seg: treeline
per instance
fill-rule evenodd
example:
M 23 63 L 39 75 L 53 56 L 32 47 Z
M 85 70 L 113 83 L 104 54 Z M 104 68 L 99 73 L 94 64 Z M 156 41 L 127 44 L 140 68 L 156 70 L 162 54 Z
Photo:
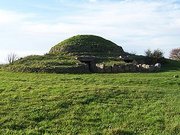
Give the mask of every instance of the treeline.
M 162 50 L 158 49 L 157 49 L 153 51 L 149 49 L 145 51 L 145 56 L 151 58 L 157 59 L 164 58 L 164 54 Z M 170 54 L 169 58 L 175 60 L 180 60 L 180 48 L 174 48 L 176 49 L 172 49 L 170 52 Z

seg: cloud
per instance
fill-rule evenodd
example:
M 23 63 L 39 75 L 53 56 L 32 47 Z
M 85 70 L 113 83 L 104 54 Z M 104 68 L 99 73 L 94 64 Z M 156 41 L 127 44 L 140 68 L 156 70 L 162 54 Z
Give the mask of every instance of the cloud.
M 23 15 L 13 12 L 9 11 L 0 10 L 0 19 L 1 17 L 0 21 L 0 25 L 5 24 L 14 23 L 22 19 L 23 17 Z
M 15 11 L 7 10 L 1 10 L 0 8 L 0 19 L 1 17 L 0 22 L 0 26 L 5 25 L 10 25 L 15 23 L 20 22 L 29 18 L 33 17 L 35 15 L 31 13 L 24 14 L 26 13 L 20 13 Z
M 120 45 L 127 51 L 132 51 L 143 54 L 144 50 L 148 48 L 154 49 L 161 48 L 166 52 L 166 57 L 171 48 L 179 47 L 180 43 L 179 39 L 180 31 L 180 4 L 172 0 L 158 1 L 129 0 L 121 1 L 111 1 L 105 0 L 101 1 L 93 0 L 89 0 L 90 3 L 84 2 L 75 4 L 74 2 L 66 2 L 61 0 L 58 6 L 48 8 L 48 4 L 42 7 L 36 6 L 39 10 L 48 11 L 48 13 L 43 12 L 37 13 L 32 12 L 24 13 L 4 10 L 0 10 L 0 19 L 0 26 L 1 30 L 0 35 L 1 38 L 0 43 L 6 50 L 9 47 L 16 50 L 38 50 L 47 51 L 53 45 L 64 39 L 77 34 L 94 34 L 99 35 L 111 40 Z M 65 10 L 63 6 L 63 2 L 67 9 L 62 13 L 61 6 Z

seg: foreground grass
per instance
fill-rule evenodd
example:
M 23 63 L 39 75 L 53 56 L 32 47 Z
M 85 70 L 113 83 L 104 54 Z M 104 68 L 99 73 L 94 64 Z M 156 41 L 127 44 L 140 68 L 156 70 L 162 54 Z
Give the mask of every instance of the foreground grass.
M 94 134 L 115 134 L 129 134 L 127 135 L 142 134 L 169 135 L 176 135 L 180 134 L 180 78 L 174 78 L 173 75 L 180 75 L 180 71 L 148 74 L 142 74 L 138 73 L 132 74 L 85 74 L 81 75 L 55 74 L 41 74 L 19 73 L 4 72 L 0 71 L 0 134 L 64 134 L 81 134 L 85 135 Z

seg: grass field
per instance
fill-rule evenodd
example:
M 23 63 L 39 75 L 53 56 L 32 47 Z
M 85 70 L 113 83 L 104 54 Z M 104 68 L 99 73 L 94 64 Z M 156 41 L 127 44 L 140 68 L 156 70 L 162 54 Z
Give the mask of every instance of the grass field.
M 180 78 L 174 78 L 173 75 L 180 75 L 180 71 L 176 71 L 156 73 L 138 73 L 106 74 L 83 74 L 79 75 L 69 74 L 47 74 L 25 73 L 16 73 L 0 71 L 0 134 L 15 134 L 20 135 L 29 134 L 33 135 L 46 134 L 53 134 L 72 135 L 76 134 L 89 135 L 139 135 L 143 134 L 148 135 L 176 135 L 180 134 Z

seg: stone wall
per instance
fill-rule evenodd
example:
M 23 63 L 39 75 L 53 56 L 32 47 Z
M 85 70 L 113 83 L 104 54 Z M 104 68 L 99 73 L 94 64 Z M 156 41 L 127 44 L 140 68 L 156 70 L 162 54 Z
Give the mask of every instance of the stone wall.
M 106 66 L 103 64 L 96 64 L 96 72 L 105 73 L 118 73 L 133 72 L 154 72 L 160 70 L 160 68 L 153 65 L 141 64 L 134 64 L 118 65 Z

